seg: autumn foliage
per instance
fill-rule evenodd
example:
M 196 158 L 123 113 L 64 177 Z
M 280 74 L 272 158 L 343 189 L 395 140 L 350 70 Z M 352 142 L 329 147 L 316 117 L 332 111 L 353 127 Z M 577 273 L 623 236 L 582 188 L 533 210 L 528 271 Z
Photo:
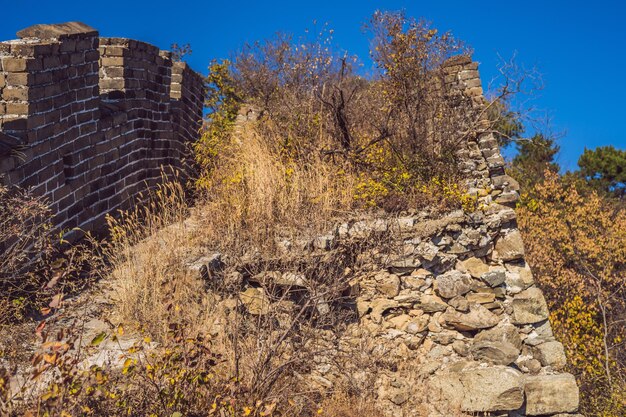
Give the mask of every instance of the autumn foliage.
M 577 376 L 582 390 L 583 411 L 588 415 L 609 417 L 626 415 L 626 351 L 624 347 L 626 331 L 626 289 L 624 285 L 626 274 L 626 207 L 619 202 L 605 198 L 581 184 L 569 184 L 554 172 L 546 171 L 544 181 L 537 184 L 524 195 L 518 211 L 519 223 L 527 250 L 527 258 L 551 307 L 551 322 L 557 338 L 563 342 L 569 361 L 570 371 Z

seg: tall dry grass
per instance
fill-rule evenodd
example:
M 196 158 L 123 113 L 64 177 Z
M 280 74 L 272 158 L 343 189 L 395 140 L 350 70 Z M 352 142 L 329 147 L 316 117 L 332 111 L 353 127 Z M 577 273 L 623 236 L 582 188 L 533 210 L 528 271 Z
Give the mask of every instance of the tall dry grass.
M 193 213 L 208 233 L 219 237 L 218 246 L 233 253 L 240 253 L 244 250 L 272 250 L 275 238 L 302 232 L 315 233 L 325 231 L 337 216 L 353 209 L 355 184 L 358 180 L 349 167 L 336 164 L 312 154 L 308 161 L 295 161 L 284 156 L 278 143 L 279 135 L 260 134 L 254 123 L 247 123 L 238 127 L 232 141 L 221 150 L 219 165 L 213 174 L 213 185 Z
M 147 203 L 117 217 L 108 217 L 110 239 L 103 248 L 104 257 L 110 265 L 110 269 L 104 271 L 106 279 L 112 283 L 114 290 L 114 320 L 135 325 L 157 339 L 163 339 L 168 331 L 168 327 L 171 323 L 188 322 L 190 317 L 209 313 L 203 308 L 205 292 L 201 282 L 190 275 L 184 264 L 197 244 L 196 235 L 185 221 L 190 212 L 182 185 L 178 182 L 164 182 L 148 198 Z
M 205 285 L 189 268 L 190 261 L 208 253 L 220 252 L 235 263 L 251 256 L 274 258 L 283 256 L 278 243 L 286 239 L 300 239 L 326 233 L 340 215 L 352 211 L 354 204 L 354 185 L 357 179 L 353 174 L 321 159 L 312 164 L 297 164 L 282 158 L 276 146 L 268 142 L 269 137 L 258 134 L 253 123 L 239 128 L 230 144 L 222 151 L 210 191 L 190 206 L 180 182 L 165 182 L 150 195 L 147 203 L 118 217 L 109 217 L 111 237 L 104 251 L 111 266 L 110 278 L 114 286 L 117 320 L 137 325 L 157 338 L 165 338 L 171 323 L 179 323 L 204 332 L 214 320 L 212 305 L 215 301 L 205 290 Z

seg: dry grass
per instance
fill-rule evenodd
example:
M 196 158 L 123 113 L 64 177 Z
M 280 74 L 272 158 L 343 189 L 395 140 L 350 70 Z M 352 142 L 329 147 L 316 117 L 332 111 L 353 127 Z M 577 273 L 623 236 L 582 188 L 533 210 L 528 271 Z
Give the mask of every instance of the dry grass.
M 278 135 L 259 134 L 254 124 L 247 124 L 238 128 L 231 144 L 225 144 L 221 151 L 218 169 L 214 172 L 212 188 L 207 192 L 205 201 L 200 203 L 194 213 L 204 228 L 208 227 L 207 233 L 221 236 L 217 244 L 226 250 L 237 252 L 255 245 L 257 250 L 271 248 L 274 240 L 279 234 L 307 231 L 313 233 L 325 231 L 338 214 L 353 209 L 356 177 L 348 170 L 313 155 L 310 162 L 296 162 L 284 157 L 277 143 L 281 140 Z
M 183 188 L 178 182 L 169 182 L 159 187 L 147 204 L 133 211 L 125 213 L 118 219 L 108 218 L 112 238 L 104 247 L 104 256 L 111 265 L 110 275 L 104 277 L 113 283 L 115 290 L 115 299 L 114 320 L 138 326 L 153 337 L 162 340 L 167 333 L 171 323 L 200 324 L 211 312 L 205 308 L 206 294 L 202 283 L 185 269 L 185 263 L 198 243 L 193 232 L 184 221 L 189 213 Z M 193 323 L 189 322 L 192 317 L 196 318 Z
M 364 249 L 347 247 L 323 262 L 312 257 L 308 266 L 302 267 L 303 253 L 285 255 L 276 243 L 282 239 L 316 235 L 327 232 L 338 216 L 353 211 L 355 177 L 339 171 L 336 165 L 320 161 L 316 166 L 287 164 L 251 125 L 238 130 L 237 140 L 222 152 L 211 193 L 192 207 L 188 206 L 183 188 L 177 183 L 165 183 L 150 197 L 149 203 L 116 219 L 110 218 L 111 240 L 103 250 L 111 265 L 108 279 L 114 284 L 115 301 L 113 322 L 139 329 L 166 346 L 181 334 L 171 329 L 183 329 L 185 336 L 211 335 L 207 342 L 211 350 L 222 353 L 218 372 L 226 380 L 233 378 L 239 382 L 236 396 L 280 404 L 292 415 L 309 415 L 310 410 L 319 407 L 320 392 L 312 393 L 305 381 L 294 378 L 294 371 L 304 375 L 313 355 L 320 353 L 310 341 L 317 336 L 316 329 L 321 319 L 311 312 L 322 297 L 327 301 L 335 300 L 349 277 L 344 275 L 345 266 L 356 261 L 355 253 Z M 241 305 L 225 307 L 223 300 L 238 303 L 238 288 L 228 293 L 207 290 L 207 283 L 189 270 L 189 261 L 217 251 L 227 257 L 231 266 L 258 262 L 256 274 L 268 268 L 261 259 L 281 263 L 287 267 L 300 261 L 300 272 L 309 277 L 320 277 L 309 289 L 310 297 L 302 304 L 294 303 L 290 291 L 276 291 L 269 285 L 263 287 L 273 302 L 268 315 L 252 317 L 244 313 Z M 330 316 L 340 319 L 341 312 Z M 325 324 L 334 319 L 325 316 Z
M 368 398 L 359 398 L 339 392 L 324 400 L 320 407 L 320 414 L 326 417 L 383 417 L 384 415 L 376 405 L 375 402 Z
M 339 213 L 351 210 L 354 200 L 352 192 L 355 178 L 340 171 L 335 165 L 321 162 L 314 166 L 285 163 L 268 142 L 251 127 L 244 127 L 235 141 L 225 149 L 210 192 L 193 207 L 188 206 L 183 188 L 178 183 L 168 183 L 162 186 L 151 196 L 149 204 L 125 214 L 119 219 L 110 218 L 111 241 L 105 249 L 106 257 L 112 265 L 111 277 L 116 286 L 117 312 L 121 321 L 138 323 L 156 337 L 164 337 L 172 320 L 203 329 L 210 320 L 210 305 L 203 283 L 189 272 L 187 262 L 203 254 L 221 252 L 235 261 L 258 253 L 271 258 L 282 255 L 276 243 L 286 238 L 313 236 L 327 231 Z

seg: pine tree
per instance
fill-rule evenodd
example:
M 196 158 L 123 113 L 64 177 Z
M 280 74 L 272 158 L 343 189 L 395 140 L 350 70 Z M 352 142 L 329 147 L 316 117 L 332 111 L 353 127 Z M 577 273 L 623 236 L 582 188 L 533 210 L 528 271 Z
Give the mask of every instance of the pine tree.
M 603 146 L 593 150 L 585 149 L 578 162 L 578 165 L 580 169 L 579 174 L 594 188 L 603 193 L 609 193 L 622 198 L 626 193 L 626 151 L 617 149 L 612 146 Z
M 511 162 L 509 170 L 509 174 L 516 179 L 524 190 L 529 190 L 536 184 L 540 182 L 544 179 L 546 170 L 553 172 L 559 172 L 559 166 L 555 161 L 555 157 L 559 150 L 559 146 L 555 143 L 555 139 L 547 137 L 542 134 L 536 134 L 529 139 L 515 141 L 518 153 Z

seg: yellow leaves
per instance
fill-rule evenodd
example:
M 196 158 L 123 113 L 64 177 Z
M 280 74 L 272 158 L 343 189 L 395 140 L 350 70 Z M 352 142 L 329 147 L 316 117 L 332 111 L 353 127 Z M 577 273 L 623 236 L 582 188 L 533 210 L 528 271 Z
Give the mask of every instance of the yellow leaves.
M 551 323 L 556 336 L 564 345 L 569 363 L 584 390 L 583 397 L 586 415 L 610 416 L 623 415 L 625 404 L 617 407 L 614 400 L 622 395 L 615 388 L 615 384 L 608 384 L 609 373 L 615 376 L 625 371 L 615 359 L 625 329 L 622 315 L 626 308 L 623 285 L 623 260 L 626 256 L 626 209 L 596 194 L 565 183 L 556 173 L 547 172 L 545 180 L 523 195 L 517 208 L 518 220 L 526 248 L 527 258 L 551 308 Z
M 383 183 L 372 178 L 367 178 L 356 184 L 354 192 L 354 199 L 364 202 L 367 206 L 372 207 L 376 206 L 379 200 L 383 198 L 389 194 L 389 190 Z
M 107 333 L 105 332 L 101 332 L 92 339 L 90 343 L 91 346 L 97 346 L 103 342 L 106 338 L 107 337 Z
M 475 211 L 478 207 L 478 195 L 471 195 L 461 188 L 458 183 L 449 181 L 437 176 L 432 178 L 428 183 L 421 186 L 421 191 L 424 193 L 431 193 L 434 195 L 438 195 L 455 203 L 459 204 L 464 211 L 470 213 Z
M 56 353 L 51 354 L 47 354 L 47 353 L 43 355 L 43 361 L 49 364 L 55 364 L 57 360 L 58 357 Z
M 123 364 L 122 373 L 125 375 L 129 373 L 134 367 L 134 365 L 136 362 L 137 361 L 130 358 L 127 358 L 124 362 Z M 147 370 L 150 371 L 150 369 Z

